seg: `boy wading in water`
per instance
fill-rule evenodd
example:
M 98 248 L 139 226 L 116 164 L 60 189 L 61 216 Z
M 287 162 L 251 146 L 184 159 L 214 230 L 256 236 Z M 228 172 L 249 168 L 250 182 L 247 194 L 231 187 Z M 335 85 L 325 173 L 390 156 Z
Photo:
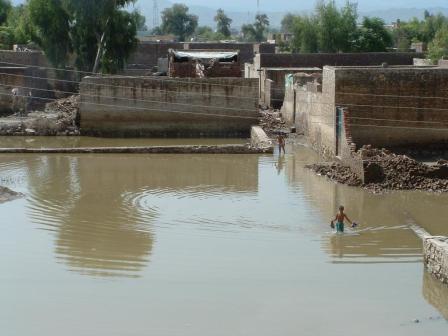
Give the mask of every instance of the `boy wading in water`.
M 283 135 L 279 133 L 277 139 L 279 151 L 279 154 L 281 154 L 283 149 L 283 151 L 284 155 L 285 153 L 285 139 Z
M 331 221 L 331 227 L 334 228 L 335 228 L 334 222 L 336 221 L 336 228 L 337 232 L 339 232 L 343 233 L 344 231 L 344 221 L 347 220 L 354 228 L 356 225 L 356 224 L 352 222 L 344 212 L 344 206 L 341 206 L 339 207 L 339 211 L 336 215 L 335 219 Z

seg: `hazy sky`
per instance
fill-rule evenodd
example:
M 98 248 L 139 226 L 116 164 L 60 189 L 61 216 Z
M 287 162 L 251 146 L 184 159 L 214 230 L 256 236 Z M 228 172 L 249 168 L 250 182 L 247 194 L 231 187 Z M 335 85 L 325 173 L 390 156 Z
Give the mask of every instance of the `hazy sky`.
M 414 7 L 419 8 L 442 7 L 448 7 L 448 0 L 357 0 L 360 11 L 393 8 L 410 8 Z M 213 8 L 217 8 L 221 7 L 228 10 L 249 11 L 254 11 L 256 8 L 257 0 L 169 0 L 173 3 L 177 2 L 189 5 L 199 5 Z M 276 11 L 280 12 L 289 11 L 309 9 L 314 7 L 315 0 L 260 0 L 260 11 Z M 148 6 L 148 5 L 152 5 L 152 0 L 138 0 L 137 4 Z M 344 4 L 347 0 L 335 0 L 339 4 Z M 14 3 L 21 3 L 25 0 L 13 0 Z
M 406 8 L 415 7 L 419 8 L 438 7 L 448 7 L 448 0 L 365 0 L 358 0 L 359 10 L 370 10 L 401 7 Z M 221 7 L 238 10 L 252 11 L 256 8 L 257 0 L 187 0 L 181 1 L 180 0 L 171 2 L 182 2 L 188 5 L 200 5 L 210 7 Z M 299 10 L 313 8 L 316 0 L 260 0 L 260 9 L 266 11 L 276 11 Z M 337 3 L 344 4 L 347 0 L 336 0 Z M 152 0 L 139 0 L 139 2 L 152 2 Z

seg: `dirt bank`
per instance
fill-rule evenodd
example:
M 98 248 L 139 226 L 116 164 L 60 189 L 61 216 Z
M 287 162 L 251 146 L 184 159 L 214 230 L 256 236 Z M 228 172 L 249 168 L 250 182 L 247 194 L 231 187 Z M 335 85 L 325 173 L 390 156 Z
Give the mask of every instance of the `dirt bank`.
M 420 190 L 436 192 L 448 192 L 448 161 L 442 160 L 430 165 L 419 162 L 406 155 L 399 155 L 386 150 L 373 149 L 367 146 L 361 149 L 363 158 L 366 162 L 365 167 L 369 177 L 370 183 L 363 184 L 359 178 L 348 168 L 336 163 L 326 164 L 317 164 L 306 166 L 320 175 L 325 176 L 335 181 L 352 186 L 360 186 L 374 192 L 381 192 L 387 190 Z
M 79 96 L 70 96 L 70 97 L 57 100 L 47 104 L 44 111 L 35 111 L 30 113 L 24 117 L 14 115 L 0 119 L 0 135 L 40 135 L 44 136 L 49 135 L 79 135 L 78 123 L 77 121 L 79 105 Z
M 17 199 L 23 197 L 23 195 L 14 191 L 11 190 L 5 187 L 0 186 L 0 204 L 3 203 Z

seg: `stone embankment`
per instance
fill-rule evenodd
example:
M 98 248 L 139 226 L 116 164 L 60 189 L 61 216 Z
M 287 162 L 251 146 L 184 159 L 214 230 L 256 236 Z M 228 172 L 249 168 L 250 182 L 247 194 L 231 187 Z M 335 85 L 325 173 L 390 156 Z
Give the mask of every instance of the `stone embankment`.
M 0 148 L 0 154 L 17 153 L 35 153 L 54 154 L 58 153 L 67 154 L 79 154 L 102 153 L 124 153 L 147 154 L 264 154 L 274 152 L 272 147 L 259 146 L 255 147 L 250 145 L 218 145 L 214 146 L 160 146 L 138 147 L 89 147 L 67 148 Z
M 4 135 L 11 136 L 15 135 L 19 136 L 28 135 L 45 136 L 58 135 L 71 136 L 79 135 L 78 122 L 77 122 L 79 106 L 79 96 L 70 96 L 70 97 L 57 100 L 47 104 L 44 111 L 36 111 L 28 113 L 26 116 L 12 115 L 12 116 L 0 119 L 0 135 Z
M 448 237 L 426 237 L 424 240 L 424 259 L 425 265 L 429 273 L 430 273 L 442 282 L 448 285 Z
M 8 188 L 0 186 L 0 204 L 3 203 L 17 199 L 22 197 L 23 195 L 20 193 L 15 192 Z
M 359 177 L 348 168 L 337 163 L 327 164 L 317 164 L 306 166 L 319 174 L 327 177 L 338 182 L 352 186 L 361 186 L 373 192 L 381 192 L 385 190 L 419 190 L 437 192 L 448 192 L 448 161 L 440 160 L 431 166 L 417 161 L 406 155 L 398 155 L 384 149 L 374 149 L 367 146 L 361 149 L 362 157 L 364 161 L 365 173 L 368 178 L 368 183 L 363 183 Z

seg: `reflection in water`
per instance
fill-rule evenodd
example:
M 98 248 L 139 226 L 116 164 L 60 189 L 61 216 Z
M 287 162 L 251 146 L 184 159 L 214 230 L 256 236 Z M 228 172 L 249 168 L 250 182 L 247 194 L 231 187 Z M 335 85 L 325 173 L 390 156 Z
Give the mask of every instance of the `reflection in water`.
M 447 321 L 448 319 L 448 286 L 436 279 L 429 273 L 425 271 L 423 279 L 423 295 L 427 302 L 436 308 Z
M 42 228 L 56 233 L 56 253 L 58 260 L 69 265 L 70 269 L 85 274 L 96 276 L 128 276 L 135 277 L 149 261 L 153 243 L 153 228 L 159 215 L 159 210 L 154 203 L 154 196 L 159 198 L 165 194 L 178 198 L 187 196 L 198 197 L 209 197 L 214 194 L 253 193 L 258 189 L 258 157 L 254 156 L 233 160 L 228 156 L 169 156 L 126 155 L 56 156 L 23 156 L 20 166 L 26 166 L 29 192 L 29 209 L 32 217 Z
M 285 156 L 283 155 L 279 155 L 276 163 L 275 166 L 277 170 L 278 175 L 280 175 L 282 172 L 285 166 Z

